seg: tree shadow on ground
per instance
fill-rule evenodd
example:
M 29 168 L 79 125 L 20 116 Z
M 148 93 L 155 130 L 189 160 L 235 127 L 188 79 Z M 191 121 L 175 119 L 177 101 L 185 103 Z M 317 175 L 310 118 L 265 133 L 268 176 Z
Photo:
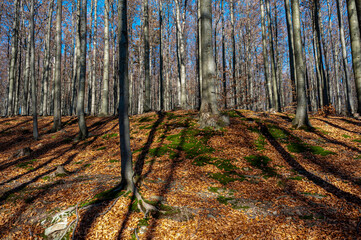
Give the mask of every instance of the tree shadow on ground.
M 335 128 L 339 128 L 338 129 L 352 133 L 361 134 L 361 132 L 357 132 L 350 130 L 344 128 L 338 125 L 332 123 L 323 119 L 315 118 L 315 119 L 323 122 L 330 125 L 331 126 Z
M 308 171 L 287 152 L 280 144 L 271 134 L 268 129 L 264 124 L 259 124 L 261 132 L 264 136 L 269 142 L 280 154 L 283 158 L 298 174 L 302 175 L 312 182 L 325 190 L 330 193 L 331 193 L 341 199 L 345 199 L 347 201 L 361 206 L 361 199 L 355 195 L 341 190 L 332 184 L 313 174 Z M 318 164 L 322 167 L 325 167 L 321 165 L 316 161 L 314 163 Z M 329 169 L 325 169 L 326 171 Z
M 165 115 L 165 113 L 161 112 L 159 112 L 157 121 L 153 124 L 150 132 L 148 136 L 147 142 L 145 144 L 142 148 L 142 150 L 137 159 L 135 163 L 135 176 L 140 176 L 142 172 L 144 165 L 147 154 L 148 155 L 150 148 L 154 141 L 155 135 L 160 124 L 164 121 Z

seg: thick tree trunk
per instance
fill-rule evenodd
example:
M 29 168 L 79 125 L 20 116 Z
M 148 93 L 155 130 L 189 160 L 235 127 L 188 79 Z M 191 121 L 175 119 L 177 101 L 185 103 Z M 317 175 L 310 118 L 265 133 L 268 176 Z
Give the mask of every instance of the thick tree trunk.
M 30 39 L 30 35 L 32 34 L 29 34 L 26 43 L 26 52 L 25 61 L 24 80 L 24 90 L 22 108 L 22 115 L 27 115 L 29 114 L 28 107 L 29 109 L 28 99 L 30 94 L 29 93 L 30 89 L 29 88 L 29 80 L 30 62 L 30 45 L 29 47 Z
M 201 0 L 200 8 L 201 26 L 201 35 L 202 53 L 201 57 L 202 65 L 202 103 L 200 111 L 200 118 L 199 122 L 201 127 L 218 127 L 229 124 L 229 119 L 221 116 L 219 111 L 217 105 L 214 86 L 215 86 L 215 62 L 213 54 L 212 33 L 212 0 Z
M 85 85 L 86 71 L 86 45 L 87 31 L 86 27 L 87 5 L 87 0 L 82 0 L 81 8 L 80 21 L 79 33 L 80 37 L 80 57 L 79 66 L 80 70 L 79 81 L 79 86 L 77 104 L 77 110 L 79 130 L 80 130 L 79 134 L 78 139 L 84 139 L 88 137 L 88 132 L 85 119 L 84 106 Z
M 302 54 L 302 47 L 301 32 L 300 19 L 299 0 L 291 0 L 292 4 L 293 27 L 295 52 L 296 67 L 297 77 L 296 75 L 297 83 L 297 107 L 295 119 L 293 121 L 293 126 L 297 128 L 307 128 L 311 126 L 308 118 L 307 109 L 307 101 L 305 85 L 305 71 L 303 59 Z
M 355 0 L 347 0 L 348 10 L 348 15 L 350 31 L 351 45 L 352 57 L 355 80 L 357 96 L 358 104 L 358 108 L 357 112 L 360 116 L 361 112 L 361 45 L 360 30 L 358 22 Z
M 30 71 L 32 90 L 32 105 L 33 125 L 33 136 L 35 140 L 38 140 L 38 136 L 39 136 L 38 132 L 37 111 L 37 93 L 35 71 L 35 41 L 34 34 L 35 36 L 34 17 L 34 10 L 35 0 L 32 0 L 31 3 L 30 16 L 31 14 L 30 23 L 30 35 L 31 33 L 30 42 L 31 57 L 30 62 Z
M 150 112 L 151 110 L 151 101 L 150 94 L 151 90 L 150 79 L 150 57 L 149 36 L 149 10 L 148 8 L 149 0 L 143 0 L 143 30 L 144 52 L 144 88 L 143 93 L 144 91 L 144 97 L 143 108 L 144 112 Z
M 60 131 L 61 127 L 61 67 L 62 45 L 62 31 L 61 27 L 62 17 L 62 0 L 57 0 L 57 7 L 56 28 L 56 56 L 55 67 L 54 98 L 54 123 L 52 128 L 52 132 Z
M 105 116 L 109 115 L 108 114 L 109 102 L 109 0 L 105 0 L 104 3 L 104 60 L 103 79 L 102 98 L 100 115 Z

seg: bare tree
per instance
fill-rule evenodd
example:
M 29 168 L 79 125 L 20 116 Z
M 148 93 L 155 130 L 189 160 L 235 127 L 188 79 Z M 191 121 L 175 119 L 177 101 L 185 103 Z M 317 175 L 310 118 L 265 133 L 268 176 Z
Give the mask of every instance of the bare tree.
M 292 125 L 298 129 L 303 128 L 307 128 L 311 126 L 308 118 L 307 109 L 307 101 L 305 83 L 305 69 L 303 59 L 301 32 L 300 17 L 299 0 L 291 0 L 292 5 L 292 9 L 293 35 L 295 51 L 296 69 L 297 77 L 296 75 L 297 83 L 297 106 L 296 115 L 293 121 Z
M 62 0 L 57 0 L 57 7 L 56 28 L 56 56 L 55 67 L 54 88 L 54 123 L 52 128 L 52 132 L 60 131 L 61 127 L 61 68 L 62 46 L 62 31 L 61 27 L 62 17 Z
M 200 118 L 199 122 L 201 127 L 218 127 L 230 124 L 229 123 L 229 119 L 226 117 L 221 115 L 218 109 L 216 100 L 215 91 L 215 62 L 213 54 L 212 29 L 212 0 L 200 0 L 200 7 L 201 29 L 201 42 L 202 82 L 202 100 L 200 112 Z
M 109 101 L 109 9 L 109 0 L 105 0 L 104 3 L 104 59 L 103 80 L 102 99 L 101 106 L 101 110 L 100 115 L 104 116 L 108 115 Z
M 85 85 L 86 71 L 86 46 L 87 30 L 86 26 L 87 6 L 87 0 L 82 0 L 81 6 L 80 17 L 80 25 L 79 29 L 80 41 L 80 55 L 79 68 L 80 68 L 78 96 L 77 103 L 77 110 L 79 130 L 80 130 L 79 134 L 78 139 L 84 139 L 88 137 L 88 132 L 85 119 L 84 106 Z
M 31 0 L 30 16 L 31 14 L 30 23 L 30 35 L 31 33 L 30 42 L 30 46 L 31 54 L 30 52 L 31 57 L 30 62 L 30 68 L 31 72 L 30 74 L 31 78 L 32 94 L 32 105 L 33 125 L 33 136 L 35 140 L 38 140 L 38 136 L 39 136 L 38 132 L 37 111 L 37 93 L 36 95 L 37 90 L 36 86 L 35 67 L 35 36 L 34 38 L 35 33 L 34 20 L 35 16 L 34 11 L 35 0 Z
M 148 112 L 151 111 L 151 103 L 150 94 L 151 90 L 150 81 L 150 58 L 149 37 L 149 10 L 148 8 L 149 0 L 143 0 L 143 30 L 144 52 L 144 101 L 143 106 L 144 112 Z

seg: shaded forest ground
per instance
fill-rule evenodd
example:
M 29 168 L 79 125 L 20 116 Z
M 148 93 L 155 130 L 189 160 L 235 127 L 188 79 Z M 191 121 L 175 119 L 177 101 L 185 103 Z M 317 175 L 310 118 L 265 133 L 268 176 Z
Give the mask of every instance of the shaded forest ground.
M 295 130 L 291 128 L 292 114 L 270 114 L 247 111 L 230 111 L 231 125 L 218 131 L 210 129 L 201 130 L 197 128 L 196 112 L 175 111 L 159 115 L 153 113 L 131 117 L 131 142 L 136 170 L 142 176 L 138 181 L 140 193 L 163 211 L 151 217 L 145 217 L 137 208 L 129 194 L 112 192 L 120 182 L 120 161 L 118 127 L 118 120 L 111 117 L 107 118 L 87 117 L 87 123 L 91 136 L 84 141 L 74 142 L 78 129 L 76 118 L 63 117 L 64 129 L 57 133 L 50 133 L 52 117 L 39 118 L 40 142 L 32 141 L 32 121 L 30 117 L 0 119 L 0 239 L 44 239 L 44 230 L 51 225 L 51 217 L 59 211 L 78 205 L 79 213 L 72 212 L 69 217 L 69 223 L 79 217 L 76 223 L 76 239 L 275 239 L 355 239 L 359 237 L 361 211 L 361 122 L 352 118 L 312 116 L 310 120 L 316 131 Z M 33 150 L 29 156 L 17 158 L 12 156 L 20 149 L 29 147 Z M 64 166 L 67 174 L 56 174 L 57 166 Z M 73 233 L 70 227 L 66 239 Z

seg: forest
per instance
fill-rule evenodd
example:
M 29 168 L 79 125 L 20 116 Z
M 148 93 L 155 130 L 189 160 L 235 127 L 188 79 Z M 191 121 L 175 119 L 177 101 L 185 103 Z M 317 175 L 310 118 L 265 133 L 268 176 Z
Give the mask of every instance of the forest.
M 0 122 L 0 239 L 281 239 L 358 239 L 361 235 L 361 0 L 70 0 L 1 0 L 0 6 Z

